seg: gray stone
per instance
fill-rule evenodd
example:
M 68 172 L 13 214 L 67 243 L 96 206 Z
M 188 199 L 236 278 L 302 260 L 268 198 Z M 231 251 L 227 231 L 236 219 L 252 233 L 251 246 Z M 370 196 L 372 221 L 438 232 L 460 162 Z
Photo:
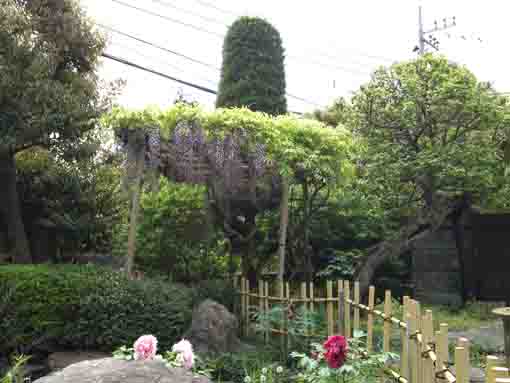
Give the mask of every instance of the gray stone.
M 493 324 L 478 328 L 460 332 L 450 332 L 449 337 L 451 341 L 456 341 L 459 337 L 467 338 L 471 343 L 475 344 L 481 348 L 486 352 L 491 353 L 501 353 L 504 349 L 504 335 L 503 326 L 500 322 L 496 322 Z
M 105 358 L 91 361 L 86 361 L 74 364 L 60 371 L 45 377 L 38 379 L 33 383 L 212 383 L 209 379 L 203 376 L 195 376 L 187 370 L 176 368 L 168 369 L 162 361 L 153 360 L 151 361 L 128 361 L 112 358 Z
M 49 355 L 47 361 L 48 367 L 52 370 L 59 370 L 80 362 L 89 360 L 102 359 L 111 356 L 111 354 L 96 352 L 76 351 L 78 352 L 55 352 Z
M 471 367 L 470 375 L 469 379 L 470 383 L 481 383 L 485 382 L 485 374 L 483 370 L 479 368 L 473 367 Z M 452 365 L 451 370 L 454 375 L 456 374 L 454 365 L 453 367 Z
M 203 302 L 193 311 L 191 327 L 187 332 L 185 336 L 192 344 L 195 351 L 200 354 L 216 354 L 228 352 L 238 352 L 244 347 L 238 337 L 238 319 L 222 305 L 209 299 Z

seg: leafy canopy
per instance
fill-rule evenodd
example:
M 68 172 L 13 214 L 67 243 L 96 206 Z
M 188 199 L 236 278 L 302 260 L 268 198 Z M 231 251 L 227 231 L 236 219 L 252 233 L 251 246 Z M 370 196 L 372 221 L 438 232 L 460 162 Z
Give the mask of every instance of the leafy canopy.
M 0 154 L 12 154 L 36 145 L 49 145 L 78 137 L 85 130 L 90 129 L 103 110 L 103 100 L 99 93 L 97 81 L 94 71 L 105 42 L 103 38 L 92 28 L 92 24 L 84 15 L 75 0 L 36 0 L 30 1 L 0 0 L 0 129 L 2 136 L 0 143 Z
M 245 106 L 252 110 L 260 111 L 275 115 L 283 114 L 287 112 L 285 89 L 284 51 L 282 45 L 282 41 L 278 31 L 269 23 L 262 19 L 254 17 L 241 17 L 231 25 L 225 38 L 223 49 L 223 62 L 217 102 L 217 107 L 236 107 Z
M 500 133 L 508 120 L 508 101 L 495 93 L 488 84 L 481 82 L 466 68 L 449 61 L 444 57 L 429 54 L 413 61 L 398 63 L 375 72 L 371 81 L 356 94 L 352 101 L 354 127 L 366 141 L 365 171 L 370 173 L 380 188 L 391 188 L 390 184 L 398 185 L 399 191 L 409 195 L 416 186 L 425 196 L 435 190 L 454 191 L 471 191 L 480 196 L 498 188 L 503 176 L 501 165 Z
M 263 113 L 251 111 L 247 108 L 217 109 L 211 112 L 202 109 L 198 107 L 184 104 L 177 104 L 168 110 L 163 112 L 155 110 L 132 111 L 116 108 L 104 118 L 103 122 L 117 130 L 127 129 L 133 131 L 159 126 L 162 140 L 169 140 L 179 122 L 199 123 L 207 139 L 221 138 L 237 132 L 244 131 L 249 140 L 246 150 L 250 150 L 256 143 L 265 145 L 267 160 L 277 167 L 279 172 L 292 174 L 293 171 L 305 169 L 314 172 L 327 172 L 332 181 L 340 181 L 343 176 L 349 176 L 352 172 L 350 158 L 356 147 L 352 136 L 345 128 L 332 129 L 316 121 L 296 118 L 288 115 L 276 117 Z

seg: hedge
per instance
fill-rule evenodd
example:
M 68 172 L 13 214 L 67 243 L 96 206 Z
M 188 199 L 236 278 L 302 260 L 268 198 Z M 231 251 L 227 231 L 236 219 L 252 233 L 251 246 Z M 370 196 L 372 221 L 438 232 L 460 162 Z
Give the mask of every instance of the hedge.
M 130 345 L 139 336 L 145 334 L 154 334 L 158 339 L 161 349 L 170 349 L 172 344 L 184 333 L 190 323 L 194 294 L 188 288 L 160 280 L 130 281 L 123 274 L 94 266 L 58 266 L 48 265 L 26 266 L 16 265 L 12 266 L 0 266 L 0 353 L 16 351 L 31 352 L 40 348 L 51 347 L 78 349 L 90 349 L 110 351 L 123 344 Z

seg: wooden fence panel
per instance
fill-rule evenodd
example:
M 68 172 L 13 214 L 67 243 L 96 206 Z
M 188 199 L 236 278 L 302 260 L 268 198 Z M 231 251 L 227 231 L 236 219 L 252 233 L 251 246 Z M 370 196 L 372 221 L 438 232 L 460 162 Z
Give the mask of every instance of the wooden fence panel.
M 374 320 L 378 318 L 383 320 L 383 351 L 387 352 L 391 351 L 392 330 L 398 330 L 402 345 L 400 351 L 400 371 L 385 370 L 393 379 L 401 383 L 436 383 L 436 373 L 440 381 L 447 383 L 468 383 L 470 367 L 469 359 L 470 345 L 467 339 L 459 338 L 455 350 L 455 365 L 457 377 L 448 368 L 448 324 L 440 324 L 438 331 L 434 332 L 433 313 L 427 309 L 422 316 L 420 303 L 408 297 L 403 297 L 402 318 L 394 318 L 391 291 L 385 291 L 384 311 L 375 310 L 375 288 L 370 285 L 367 306 L 361 303 L 358 282 L 353 283 L 353 293 L 351 298 L 351 286 L 349 281 L 336 281 L 337 297 L 334 291 L 334 281 L 327 281 L 325 289 L 315 286 L 313 282 L 299 284 L 294 288 L 287 282 L 278 283 L 272 295 L 269 281 L 259 282 L 251 287 L 248 279 L 241 277 L 238 284 L 237 279 L 232 283 L 238 287 L 240 307 L 241 334 L 250 336 L 250 323 L 253 308 L 261 314 L 269 313 L 272 301 L 282 308 L 281 325 L 276 329 L 264 330 L 263 339 L 267 342 L 272 334 L 277 332 L 281 337 L 281 350 L 286 353 L 290 347 L 289 326 L 298 305 L 314 313 L 317 309 L 316 304 L 325 305 L 327 325 L 327 335 L 334 335 L 336 330 L 348 338 L 356 331 L 361 329 L 361 315 L 366 312 L 367 349 L 369 353 L 374 351 Z M 510 383 L 509 371 L 502 361 L 494 357 L 487 357 L 487 383 Z M 319 335 L 317 329 L 311 327 L 305 329 L 303 336 L 307 337 Z

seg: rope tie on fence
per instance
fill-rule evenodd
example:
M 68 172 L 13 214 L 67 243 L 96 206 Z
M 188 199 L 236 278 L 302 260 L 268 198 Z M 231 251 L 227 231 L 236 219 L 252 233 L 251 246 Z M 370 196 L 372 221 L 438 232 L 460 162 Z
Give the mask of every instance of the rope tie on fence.
M 417 339 L 419 334 L 420 335 L 421 335 L 421 331 L 417 330 L 419 331 L 415 331 L 413 334 L 409 335 L 409 339 L 412 340 Z
M 446 374 L 448 373 L 454 376 L 452 372 L 449 368 L 445 368 L 441 370 L 436 372 L 435 374 L 435 378 L 439 379 L 448 380 L 449 382 L 450 383 L 456 383 L 456 379 L 450 381 L 447 377 Z

